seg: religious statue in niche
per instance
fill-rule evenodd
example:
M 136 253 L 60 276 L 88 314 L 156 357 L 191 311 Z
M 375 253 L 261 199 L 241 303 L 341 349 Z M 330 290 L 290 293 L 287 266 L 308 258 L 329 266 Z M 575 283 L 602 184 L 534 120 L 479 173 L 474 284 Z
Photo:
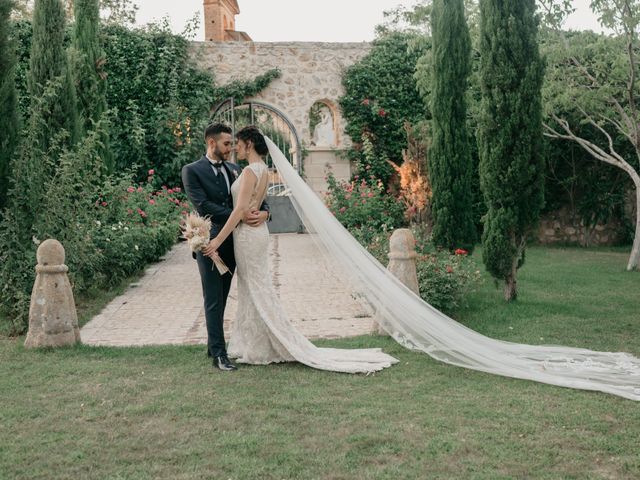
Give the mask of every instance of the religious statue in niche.
M 333 115 L 328 105 L 322 102 L 317 102 L 312 106 L 310 113 L 310 125 L 312 133 L 312 139 L 311 144 L 317 146 L 336 146 Z

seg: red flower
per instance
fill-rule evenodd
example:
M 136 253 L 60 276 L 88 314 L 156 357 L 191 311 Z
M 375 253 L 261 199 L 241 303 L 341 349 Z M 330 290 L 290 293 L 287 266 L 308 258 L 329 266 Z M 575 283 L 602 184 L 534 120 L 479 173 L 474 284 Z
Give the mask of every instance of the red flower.
M 454 251 L 455 255 L 468 255 L 468 251 L 464 249 L 459 248 Z
M 148 172 L 148 175 L 154 175 L 155 172 L 154 169 L 150 169 Z
M 385 110 L 381 108 L 378 112 L 378 115 L 382 117 L 385 117 L 387 113 L 386 112 Z

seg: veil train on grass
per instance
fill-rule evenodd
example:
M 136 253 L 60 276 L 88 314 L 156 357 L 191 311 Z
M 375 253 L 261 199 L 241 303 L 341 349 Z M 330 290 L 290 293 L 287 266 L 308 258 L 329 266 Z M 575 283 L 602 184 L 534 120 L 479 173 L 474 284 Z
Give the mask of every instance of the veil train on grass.
M 524 379 L 571 388 L 605 392 L 636 401 L 640 401 L 640 359 L 624 352 L 600 352 L 573 347 L 518 344 L 489 338 L 462 325 L 429 305 L 404 285 L 359 244 L 331 213 L 321 200 L 297 173 L 276 145 L 267 136 L 266 140 L 271 158 L 283 181 L 291 191 L 292 203 L 310 235 L 314 235 L 331 257 L 343 266 L 356 290 L 363 295 L 376 311 L 376 319 L 387 333 L 399 343 L 409 349 L 423 352 L 440 361 L 461 367 L 509 377 Z

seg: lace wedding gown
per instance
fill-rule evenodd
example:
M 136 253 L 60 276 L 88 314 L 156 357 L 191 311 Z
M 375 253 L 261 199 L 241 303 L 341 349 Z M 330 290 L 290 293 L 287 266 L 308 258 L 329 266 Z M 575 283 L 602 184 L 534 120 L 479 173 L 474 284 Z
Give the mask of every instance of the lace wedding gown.
M 269 231 L 265 223 L 256 228 L 240 223 L 233 233 L 235 255 L 237 267 L 237 286 L 238 304 L 236 318 L 229 344 L 229 356 L 237 359 L 237 363 L 262 364 L 296 361 L 317 369 L 350 373 L 367 373 L 380 370 L 399 361 L 377 349 L 344 349 L 318 348 L 293 327 L 281 305 L 272 284 L 268 258 Z M 268 168 L 263 161 L 251 164 L 242 171 L 241 178 L 250 169 L 258 180 L 250 202 L 251 209 L 258 209 L 266 195 L 268 183 Z M 241 177 L 230 188 L 235 203 L 239 194 Z

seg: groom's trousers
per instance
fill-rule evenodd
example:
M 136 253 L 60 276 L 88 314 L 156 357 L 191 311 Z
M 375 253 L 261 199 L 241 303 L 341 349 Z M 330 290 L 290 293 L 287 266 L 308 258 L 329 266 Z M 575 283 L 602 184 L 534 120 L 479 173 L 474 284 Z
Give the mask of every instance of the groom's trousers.
M 211 259 L 198 252 L 196 258 L 201 279 L 204 301 L 204 308 L 208 338 L 207 345 L 208 355 L 214 357 L 226 355 L 226 351 L 223 325 L 224 321 L 224 312 L 231 285 L 232 275 L 235 269 L 235 259 L 233 251 L 233 243 L 231 237 L 222 244 L 218 252 L 221 258 L 231 271 L 221 276 Z

